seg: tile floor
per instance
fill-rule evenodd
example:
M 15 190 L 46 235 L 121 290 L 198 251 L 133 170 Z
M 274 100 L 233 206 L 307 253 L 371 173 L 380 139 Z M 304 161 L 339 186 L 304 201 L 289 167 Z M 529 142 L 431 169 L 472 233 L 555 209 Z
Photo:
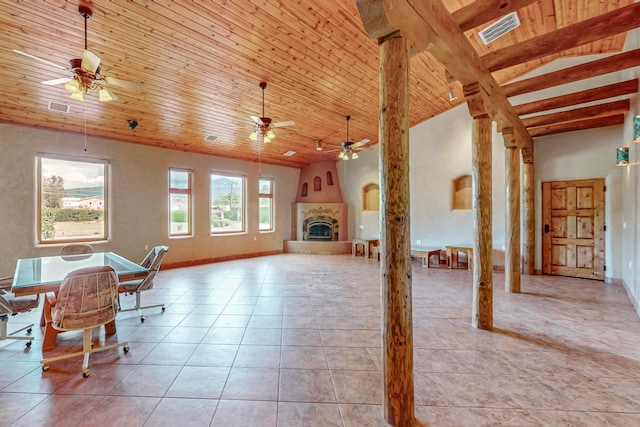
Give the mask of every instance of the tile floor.
M 0 426 L 227 426 L 386 426 L 382 413 L 379 263 L 359 257 L 287 254 L 161 271 L 154 290 L 143 294 L 143 303 L 166 302 L 167 311 L 149 310 L 144 325 L 134 312 L 118 314 L 116 338 L 129 340 L 131 351 L 125 355 L 120 348 L 91 355 L 89 379 L 81 378 L 81 358 L 51 364 L 49 372 L 40 371 L 41 333 L 36 329 L 32 349 L 26 350 L 23 342 L 0 341 Z M 640 426 L 640 322 L 622 286 L 562 277 L 523 276 L 522 294 L 505 294 L 503 274 L 494 274 L 494 332 L 475 330 L 470 326 L 472 293 L 470 272 L 423 268 L 413 262 L 414 354 L 416 417 L 424 426 Z M 81 333 L 61 333 L 55 352 L 76 351 L 81 345 Z M 10 328 L 38 319 L 39 311 L 10 318 Z M 123 305 L 132 305 L 133 296 L 123 297 Z M 98 339 L 105 342 L 102 330 Z

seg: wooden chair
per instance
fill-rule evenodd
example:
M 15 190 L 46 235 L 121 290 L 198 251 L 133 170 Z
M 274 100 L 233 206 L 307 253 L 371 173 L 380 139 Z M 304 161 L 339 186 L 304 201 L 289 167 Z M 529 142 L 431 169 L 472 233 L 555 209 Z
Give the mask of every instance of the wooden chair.
M 101 266 L 99 267 L 89 267 L 76 270 L 68 274 L 61 285 L 56 297 L 47 295 L 52 305 L 51 314 L 52 328 L 61 331 L 83 330 L 83 347 L 82 351 L 57 356 L 41 360 L 42 370 L 47 371 L 51 362 L 57 361 L 78 356 L 84 356 L 82 368 L 82 376 L 86 379 L 89 375 L 88 364 L 90 354 L 123 346 L 125 354 L 129 349 L 128 342 L 121 342 L 94 348 L 92 344 L 92 328 L 114 321 L 117 312 L 118 280 L 114 269 L 110 266 Z

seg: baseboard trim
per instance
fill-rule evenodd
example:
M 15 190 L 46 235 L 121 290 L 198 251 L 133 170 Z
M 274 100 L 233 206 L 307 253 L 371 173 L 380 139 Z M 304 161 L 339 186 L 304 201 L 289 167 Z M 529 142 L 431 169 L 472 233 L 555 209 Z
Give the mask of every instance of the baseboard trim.
M 220 262 L 251 258 L 273 255 L 281 254 L 284 252 L 281 250 L 274 250 L 272 251 L 268 251 L 244 254 L 240 254 L 225 256 L 210 258 L 194 260 L 176 262 L 172 263 L 162 264 L 162 269 L 167 269 L 180 268 L 184 267 L 201 265 Z

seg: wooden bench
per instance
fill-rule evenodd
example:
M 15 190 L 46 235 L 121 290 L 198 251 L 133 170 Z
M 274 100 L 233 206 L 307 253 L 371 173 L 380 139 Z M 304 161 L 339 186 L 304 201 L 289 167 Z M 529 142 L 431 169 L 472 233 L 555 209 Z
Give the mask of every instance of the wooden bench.
M 463 269 L 472 270 L 472 259 L 473 249 L 472 245 L 451 245 L 447 246 L 446 245 L 447 261 L 448 268 L 453 269 Z
M 417 248 L 411 248 L 411 256 L 416 258 L 420 258 L 423 267 L 432 268 L 446 268 L 447 264 L 446 251 L 440 248 L 432 247 L 421 247 Z

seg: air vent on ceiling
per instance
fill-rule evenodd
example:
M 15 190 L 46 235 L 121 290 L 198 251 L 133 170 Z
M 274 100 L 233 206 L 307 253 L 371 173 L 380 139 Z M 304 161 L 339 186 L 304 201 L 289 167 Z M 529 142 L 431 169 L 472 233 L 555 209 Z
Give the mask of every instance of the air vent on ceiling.
M 49 101 L 48 105 L 48 109 L 50 110 L 62 112 L 67 113 L 69 113 L 70 105 L 66 104 L 57 103 L 55 102 Z
M 216 141 L 218 138 L 217 136 L 209 135 L 207 135 L 204 139 L 204 140 L 212 142 Z
M 294 151 L 288 151 L 283 154 L 283 155 L 289 157 L 290 157 L 296 154 L 296 152 Z
M 516 12 L 512 12 L 489 26 L 478 33 L 484 44 L 486 45 L 490 43 L 500 37 L 516 28 L 520 25 L 520 21 Z

